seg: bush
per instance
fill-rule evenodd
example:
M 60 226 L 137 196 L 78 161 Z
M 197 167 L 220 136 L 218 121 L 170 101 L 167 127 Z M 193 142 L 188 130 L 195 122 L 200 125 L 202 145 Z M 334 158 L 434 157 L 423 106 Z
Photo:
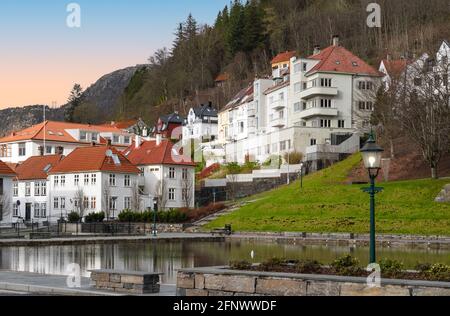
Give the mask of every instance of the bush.
M 240 270 L 250 270 L 252 266 L 252 264 L 246 261 L 233 261 L 229 263 L 231 264 L 230 265 L 231 269 Z
M 296 270 L 300 273 L 316 273 L 320 271 L 322 266 L 322 264 L 315 260 L 302 260 L 297 263 L 296 264 Z
M 239 164 L 235 162 L 233 162 L 228 164 L 227 163 L 226 169 L 227 167 L 227 174 L 231 175 L 240 174 L 241 172 L 241 168 Z
M 225 209 L 226 207 L 224 203 L 212 203 L 208 205 L 200 208 L 193 209 L 189 209 L 185 208 L 179 210 L 183 213 L 186 214 L 187 219 L 190 221 L 194 221 L 210 215 L 218 212 Z
M 446 282 L 450 281 L 450 267 L 449 265 L 441 264 L 438 263 L 431 266 L 425 273 L 426 277 L 432 280 L 439 281 L 446 281 Z
M 334 261 L 331 265 L 335 272 L 339 275 L 346 275 L 355 276 L 361 274 L 362 270 L 359 266 L 359 260 L 349 255 L 342 257 Z
M 418 263 L 415 268 L 415 269 L 421 273 L 425 273 L 429 270 L 431 269 L 432 265 L 429 263 Z
M 147 223 L 152 223 L 154 219 L 154 211 L 138 212 L 134 212 L 129 210 L 125 210 L 119 214 L 119 221 L 122 222 Z M 181 211 L 182 210 L 173 209 L 169 211 L 161 211 L 157 212 L 156 218 L 157 222 L 162 223 L 170 223 L 170 224 L 186 222 L 188 218 L 187 214 Z
M 300 164 L 303 160 L 303 155 L 301 152 L 293 151 L 295 152 L 285 153 L 284 156 L 284 160 L 291 165 L 293 165 Z
M 103 212 L 99 212 L 101 213 L 92 213 L 88 214 L 85 218 L 85 222 L 88 223 L 99 223 L 103 222 L 105 218 L 105 213 Z
M 263 163 L 263 166 L 267 167 L 271 167 L 280 168 L 282 163 L 282 156 L 272 155 Z
M 393 278 L 397 278 L 398 277 L 402 274 L 403 270 L 403 263 L 399 262 L 395 260 L 387 259 L 382 259 L 379 263 L 382 275 Z
M 80 215 L 76 212 L 72 212 L 68 214 L 68 221 L 71 223 L 76 223 L 80 222 Z

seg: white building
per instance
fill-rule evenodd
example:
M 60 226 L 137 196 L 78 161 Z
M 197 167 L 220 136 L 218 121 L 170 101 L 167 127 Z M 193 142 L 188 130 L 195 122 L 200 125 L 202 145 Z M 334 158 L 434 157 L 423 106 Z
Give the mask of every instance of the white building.
M 104 211 L 109 218 L 116 218 L 124 210 L 143 207 L 139 196 L 138 181 L 140 170 L 131 163 L 123 154 L 111 146 L 101 146 L 79 147 L 49 171 L 49 187 L 50 217 L 53 222 L 73 211 L 85 214 Z M 150 205 L 144 205 L 145 209 Z
M 48 221 L 51 216 L 50 208 L 48 172 L 62 160 L 64 156 L 58 155 L 51 155 L 47 156 L 37 156 L 27 159 L 24 163 L 17 165 L 15 171 L 17 175 L 14 180 L 13 185 L 12 196 L 13 202 L 11 222 L 15 223 L 25 221 L 26 225 L 32 222 L 41 224 Z
M 8 166 L 0 160 L 0 225 L 7 225 L 11 223 L 12 205 L 12 194 L 13 180 L 16 175 L 14 171 Z
M 259 103 L 259 113 L 266 113 L 261 118 L 255 135 L 243 132 L 236 139 L 225 138 L 227 162 L 236 161 L 243 164 L 248 156 L 262 163 L 274 155 L 279 156 L 294 151 L 303 153 L 306 158 L 320 156 L 322 150 L 344 150 L 343 155 L 359 150 L 359 141 L 354 137 L 369 130 L 370 126 L 369 120 L 373 110 L 377 87 L 380 83 L 382 74 L 340 45 L 338 37 L 334 37 L 332 45 L 322 51 L 317 46 L 313 55 L 306 58 L 292 57 L 288 67 L 283 68 L 277 67 L 273 70 L 273 85 L 265 90 L 265 101 Z M 231 117 L 227 107 L 219 113 L 219 117 L 228 115 L 228 122 L 239 122 L 239 118 Z M 219 119 L 220 124 L 224 123 L 225 119 Z M 219 131 L 224 129 L 223 125 L 219 127 Z
M 194 207 L 195 195 L 195 166 L 190 157 L 184 157 L 172 142 L 168 140 L 162 140 L 160 136 L 155 140 L 137 142 L 124 151 L 124 156 L 141 170 L 139 184 L 144 195 L 157 202 L 158 209 L 165 209 L 189 207 Z
M 61 154 L 67 156 L 76 148 L 82 146 L 89 146 L 94 142 L 98 144 L 107 144 L 108 140 L 112 143 L 112 145 L 120 150 L 127 148 L 132 142 L 132 134 L 121 129 L 111 126 L 103 126 L 50 121 L 46 121 L 0 139 L 0 157 L 4 162 L 15 163 L 19 163 L 24 161 L 33 156 Z
M 210 102 L 209 104 L 200 106 L 195 108 L 191 108 L 183 126 L 183 140 L 197 139 L 201 141 L 201 143 L 213 141 L 217 140 L 218 136 L 218 116 L 217 111 Z

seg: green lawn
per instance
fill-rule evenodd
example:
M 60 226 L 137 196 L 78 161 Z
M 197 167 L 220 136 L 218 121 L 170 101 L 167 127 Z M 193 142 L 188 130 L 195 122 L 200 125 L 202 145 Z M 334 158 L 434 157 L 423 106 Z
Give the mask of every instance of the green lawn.
M 226 224 L 232 224 L 234 231 L 263 232 L 340 232 L 369 233 L 369 195 L 359 190 L 365 185 L 349 185 L 344 183 L 350 171 L 361 162 L 361 156 L 358 154 L 325 170 L 306 177 L 304 181 L 304 187 L 301 191 L 299 182 L 251 197 L 249 200 L 257 200 L 226 216 L 221 217 L 207 225 L 206 229 L 222 227 Z M 435 198 L 446 183 L 450 183 L 450 179 L 433 180 L 429 179 L 421 180 L 379 183 L 385 190 L 376 197 L 377 206 L 376 210 L 377 228 L 378 233 L 434 235 L 450 235 L 450 204 L 434 203 Z

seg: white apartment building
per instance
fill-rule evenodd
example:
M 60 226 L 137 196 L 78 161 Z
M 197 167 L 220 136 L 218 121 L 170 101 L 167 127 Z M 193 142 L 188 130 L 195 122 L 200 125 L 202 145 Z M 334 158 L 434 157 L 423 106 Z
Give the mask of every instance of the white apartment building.
M 136 204 L 141 205 L 141 201 L 137 201 L 135 197 L 139 195 L 138 182 L 139 169 L 113 147 L 100 145 L 102 146 L 79 147 L 49 171 L 49 184 L 50 220 L 53 222 L 73 211 L 85 214 L 104 211 L 109 218 L 116 218 L 124 210 L 136 208 Z M 144 205 L 145 209 L 150 205 Z
M 107 144 L 109 140 L 112 145 L 120 150 L 127 148 L 131 144 L 133 134 L 112 126 L 103 126 L 50 121 L 46 121 L 0 139 L 0 157 L 4 162 L 13 163 L 19 163 L 24 161 L 33 156 L 61 154 L 67 156 L 76 148 L 82 146 L 89 146 L 94 142 L 98 144 Z
M 272 86 L 264 91 L 265 99 L 259 106 L 264 105 L 264 110 L 259 109 L 259 113 L 267 114 L 260 120 L 255 135 L 245 134 L 245 130 L 234 139 L 225 138 L 226 158 L 227 162 L 236 161 L 243 164 L 248 156 L 262 163 L 274 155 L 283 155 L 288 152 L 297 151 L 308 157 L 318 156 L 319 151 L 327 150 L 336 151 L 342 143 L 351 139 L 352 143 L 342 146 L 347 154 L 359 150 L 359 143 L 353 135 L 357 132 L 364 133 L 370 129 L 370 117 L 373 110 L 377 88 L 380 83 L 382 74 L 340 45 L 338 36 L 333 38 L 333 45 L 321 51 L 317 46 L 313 55 L 306 58 L 291 57 L 288 68 L 274 67 Z M 240 122 L 229 115 L 230 109 L 226 107 L 219 115 L 228 115 L 228 122 Z M 225 130 L 225 127 L 220 125 L 225 120 L 219 120 L 219 130 Z
M 191 108 L 183 126 L 183 140 L 190 140 L 194 139 L 201 140 L 201 143 L 206 142 L 213 141 L 217 140 L 218 136 L 218 116 L 217 111 L 210 102 L 209 104 L 200 106 L 195 108 Z
M 157 139 L 148 141 L 138 142 L 128 148 L 124 153 L 125 157 L 140 169 L 140 175 L 139 184 L 143 195 L 148 196 L 150 201 L 156 201 L 158 210 L 175 208 L 194 207 L 195 199 L 195 166 L 190 157 L 183 157 L 180 153 L 180 149 L 169 140 L 162 140 L 160 136 Z
M 16 175 L 14 171 L 8 166 L 0 160 L 0 225 L 7 225 L 11 223 L 12 205 L 12 194 L 13 180 Z

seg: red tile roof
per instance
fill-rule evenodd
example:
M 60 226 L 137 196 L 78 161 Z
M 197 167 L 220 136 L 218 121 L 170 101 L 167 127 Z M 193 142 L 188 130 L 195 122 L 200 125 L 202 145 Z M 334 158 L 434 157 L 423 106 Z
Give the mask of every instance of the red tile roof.
M 105 146 L 92 146 L 88 147 L 79 147 L 72 152 L 50 171 L 49 174 L 69 173 L 88 172 L 100 172 L 98 171 L 117 173 L 140 173 L 140 170 L 135 166 L 120 152 L 113 147 Z M 112 154 L 117 156 L 121 164 L 115 164 L 113 158 L 107 156 L 107 150 L 111 150 Z
M 405 70 L 408 63 L 407 59 L 391 60 L 383 59 L 383 63 L 387 72 L 389 76 L 393 77 L 401 75 L 401 73 Z
M 48 156 L 39 156 L 31 157 L 21 164 L 16 167 L 17 180 L 30 180 L 47 179 L 48 172 L 58 164 L 64 156 L 58 155 L 50 155 Z
M 46 121 L 30 127 L 0 139 L 0 143 L 12 142 L 30 140 L 44 140 L 44 134 L 47 141 L 67 142 L 72 143 L 80 143 L 67 132 L 67 130 L 75 129 L 80 129 L 84 131 L 91 131 L 100 132 L 123 133 L 123 131 L 115 127 L 108 126 L 94 125 L 72 123 L 51 121 Z
M 219 74 L 215 80 L 215 82 L 223 82 L 229 80 L 229 75 L 226 73 L 222 73 L 224 74 Z
M 137 124 L 138 120 L 134 119 L 134 120 L 123 121 L 117 122 L 109 122 L 102 125 L 100 126 L 105 127 L 112 127 L 123 130 L 131 127 Z
M 9 176 L 14 176 L 16 175 L 14 171 L 7 165 L 2 161 L 0 159 L 0 175 Z
M 357 74 L 361 75 L 380 76 L 384 76 L 382 74 L 364 61 L 343 47 L 341 46 L 335 46 L 333 45 L 308 58 L 321 61 L 307 73 L 312 74 L 316 72 L 336 72 Z
M 296 52 L 294 51 L 285 51 L 287 52 L 280 53 L 273 58 L 271 62 L 271 64 L 275 64 L 285 62 L 290 61 L 290 59 L 296 55 Z
M 156 141 L 145 141 L 141 144 L 139 148 L 135 148 L 134 144 L 124 151 L 125 156 L 135 165 L 139 166 L 152 165 L 160 165 L 164 164 L 171 165 L 176 165 L 195 166 L 196 164 L 192 162 L 177 162 L 174 158 L 177 154 L 175 150 L 174 146 L 172 142 L 168 140 L 162 140 L 160 145 L 158 146 Z

